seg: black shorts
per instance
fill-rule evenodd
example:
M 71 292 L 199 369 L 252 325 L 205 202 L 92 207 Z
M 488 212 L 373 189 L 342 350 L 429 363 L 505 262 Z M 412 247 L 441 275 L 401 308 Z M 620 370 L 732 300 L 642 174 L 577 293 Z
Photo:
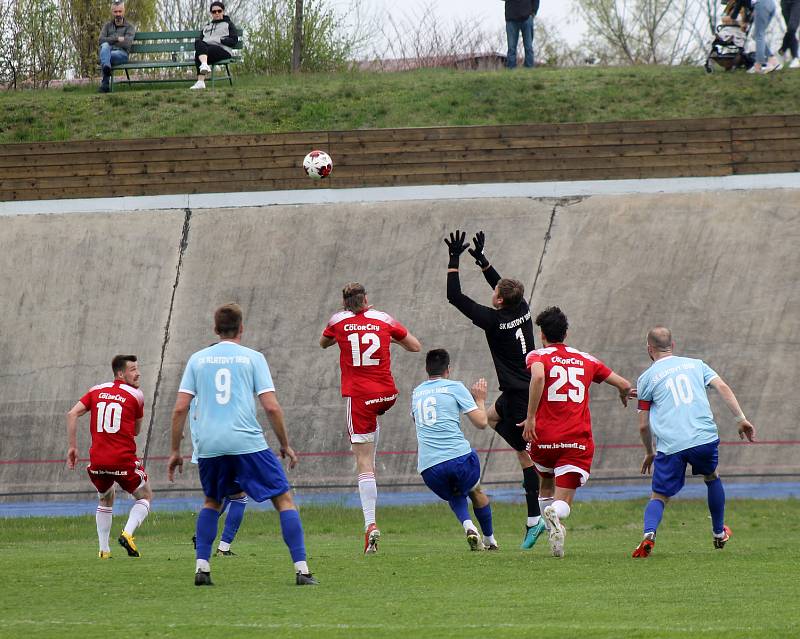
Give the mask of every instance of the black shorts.
M 523 428 L 516 425 L 527 418 L 528 396 L 528 391 L 504 391 L 495 402 L 495 409 L 500 418 L 495 428 L 496 432 L 513 448 L 518 451 L 525 451 L 527 444 L 522 436 Z

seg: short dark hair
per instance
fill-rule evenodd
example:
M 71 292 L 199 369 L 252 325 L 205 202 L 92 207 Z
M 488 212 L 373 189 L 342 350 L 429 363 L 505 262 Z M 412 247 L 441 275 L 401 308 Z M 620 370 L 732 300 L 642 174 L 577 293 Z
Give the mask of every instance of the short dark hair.
M 567 318 L 558 306 L 551 306 L 539 313 L 536 318 L 535 323 L 541 330 L 548 342 L 553 343 L 560 343 L 564 341 L 569 326 Z
M 225 11 L 225 7 L 223 3 L 219 0 L 213 0 L 210 5 L 209 10 L 213 9 L 215 6 L 219 6 L 223 11 L 224 12 Z
M 444 349 L 434 349 L 429 351 L 426 355 L 425 367 L 429 376 L 439 376 L 444 374 L 450 363 L 450 357 L 448 352 Z
M 119 373 L 125 371 L 128 362 L 137 362 L 137 357 L 134 355 L 125 355 L 119 354 L 115 355 L 111 362 L 112 370 L 115 376 Z
M 242 323 L 243 313 L 241 307 L 235 303 L 228 303 L 216 309 L 214 315 L 215 331 L 221 338 L 234 337 L 238 335 Z
M 502 278 L 498 282 L 497 286 L 498 294 L 503 300 L 503 308 L 512 308 L 518 306 L 524 298 L 524 285 L 518 280 L 506 278 Z
M 363 285 L 357 282 L 351 282 L 346 284 L 342 291 L 343 299 L 343 308 L 354 313 L 358 313 L 366 307 L 366 291 Z

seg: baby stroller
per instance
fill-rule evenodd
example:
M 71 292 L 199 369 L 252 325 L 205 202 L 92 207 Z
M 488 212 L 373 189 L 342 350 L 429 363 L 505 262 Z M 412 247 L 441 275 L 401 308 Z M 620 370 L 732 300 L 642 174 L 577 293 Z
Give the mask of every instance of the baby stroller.
M 717 26 L 714 32 L 714 39 L 704 65 L 707 73 L 712 73 L 714 69 L 711 63 L 712 61 L 727 71 L 733 71 L 737 69 L 749 69 L 755 64 L 755 56 L 753 52 L 746 51 L 746 46 L 748 39 L 751 22 L 749 16 L 745 16 L 747 31 L 743 30 L 737 22 L 723 17 L 723 23 Z M 725 16 L 729 13 L 730 6 L 726 9 Z M 727 3 L 731 5 L 735 3 Z

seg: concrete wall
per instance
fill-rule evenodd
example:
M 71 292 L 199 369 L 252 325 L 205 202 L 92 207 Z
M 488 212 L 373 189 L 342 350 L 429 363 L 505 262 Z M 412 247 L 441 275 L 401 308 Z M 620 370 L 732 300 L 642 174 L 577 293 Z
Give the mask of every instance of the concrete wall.
M 730 382 L 763 441 L 796 441 L 800 402 L 790 389 L 800 370 L 793 349 L 800 341 L 800 295 L 798 291 L 800 228 L 796 191 L 779 191 L 589 197 L 570 201 L 521 198 L 284 206 L 243 209 L 7 217 L 0 220 L 0 263 L 8 276 L 0 280 L 0 375 L 0 493 L 85 490 L 90 487 L 84 473 L 66 471 L 61 460 L 65 452 L 64 414 L 88 387 L 110 377 L 110 359 L 117 351 L 138 353 L 147 405 L 140 451 L 148 450 L 148 469 L 156 488 L 165 488 L 171 410 L 184 362 L 192 352 L 214 341 L 211 313 L 218 304 L 237 300 L 245 309 L 245 343 L 264 352 L 272 369 L 294 447 L 306 455 L 289 477 L 299 486 L 337 486 L 355 481 L 338 384 L 338 353 L 318 348 L 319 333 L 338 305 L 342 283 L 356 279 L 366 284 L 372 304 L 402 320 L 427 348 L 446 347 L 452 352 L 455 376 L 467 380 L 486 375 L 496 398 L 496 381 L 483 334 L 445 300 L 446 232 L 457 227 L 487 231 L 487 254 L 501 273 L 524 281 L 534 311 L 558 303 L 571 319 L 570 344 L 594 353 L 632 381 L 649 364 L 643 338 L 650 325 L 663 322 L 673 329 L 679 352 L 702 357 Z M 380 485 L 415 483 L 415 436 L 407 411 L 410 389 L 424 378 L 423 356 L 395 349 L 392 364 L 402 397 L 383 421 L 380 449 L 378 468 Z M 595 478 L 635 475 L 640 457 L 635 410 L 622 408 L 610 387 L 592 388 L 596 441 Z M 800 472 L 792 444 L 768 444 L 755 447 L 725 446 L 722 452 L 722 469 L 729 474 Z M 515 457 L 493 434 L 467 430 L 473 445 L 484 450 L 485 481 L 515 481 L 519 474 Z M 491 292 L 476 267 L 465 258 L 461 279 L 466 292 L 487 304 Z M 725 407 L 714 399 L 724 441 L 735 440 L 735 427 Z M 190 466 L 175 488 L 198 486 L 196 470 Z M 79 441 L 84 452 L 88 446 L 88 419 L 84 419 Z

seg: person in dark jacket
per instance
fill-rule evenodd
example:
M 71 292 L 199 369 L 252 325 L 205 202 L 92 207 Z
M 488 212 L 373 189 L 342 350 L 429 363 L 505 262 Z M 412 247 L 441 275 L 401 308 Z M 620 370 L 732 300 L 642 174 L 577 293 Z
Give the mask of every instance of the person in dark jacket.
M 110 91 L 110 79 L 112 66 L 127 63 L 130 48 L 133 42 L 136 30 L 134 26 L 125 19 L 125 6 L 123 1 L 115 1 L 110 8 L 113 18 L 102 27 L 99 39 L 100 47 L 99 57 L 102 70 L 102 81 L 98 91 L 105 93 Z
M 800 68 L 800 54 L 798 51 L 798 42 L 797 33 L 800 26 L 800 0 L 781 0 L 781 9 L 786 25 L 786 32 L 784 36 L 782 45 L 779 52 L 789 64 L 789 68 Z
M 505 14 L 508 48 L 506 66 L 510 69 L 516 68 L 517 58 L 517 49 L 520 33 L 522 34 L 524 53 L 524 66 L 530 68 L 534 66 L 534 51 L 533 47 L 534 37 L 534 29 L 533 20 L 539 8 L 540 0 L 505 0 Z
M 214 0 L 210 6 L 211 20 L 203 28 L 201 37 L 195 40 L 195 62 L 198 72 L 196 83 L 189 88 L 196 90 L 205 88 L 205 76 L 211 73 L 211 64 L 233 57 L 233 50 L 238 42 L 238 31 L 228 15 L 225 15 L 225 5 L 219 0 Z

